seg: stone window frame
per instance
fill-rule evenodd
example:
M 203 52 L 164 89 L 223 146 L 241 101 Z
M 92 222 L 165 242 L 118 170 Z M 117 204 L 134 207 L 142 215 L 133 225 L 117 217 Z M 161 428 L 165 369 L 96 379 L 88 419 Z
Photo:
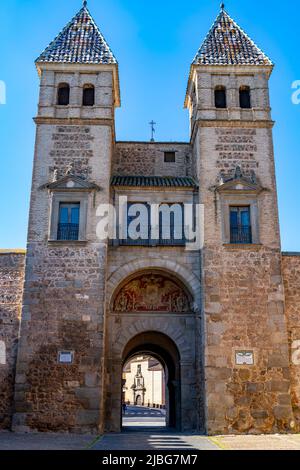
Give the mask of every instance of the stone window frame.
M 72 244 L 78 242 L 82 242 L 86 241 L 87 225 L 88 204 L 89 196 L 88 192 L 76 191 L 72 191 L 72 193 L 65 191 L 56 191 L 52 193 L 52 198 L 50 212 L 50 221 L 48 241 L 51 242 L 55 242 L 65 244 Z M 68 204 L 78 203 L 80 204 L 79 233 L 78 240 L 58 240 L 57 235 L 58 231 L 59 217 L 59 209 L 61 203 L 70 203 Z
M 222 193 L 224 194 L 220 194 L 221 202 L 222 231 L 223 244 L 230 245 L 236 246 L 236 244 L 231 243 L 230 230 L 230 207 L 235 206 L 239 206 L 241 207 L 246 206 L 250 207 L 251 230 L 252 232 L 252 241 L 251 245 L 260 245 L 259 214 L 259 209 L 258 198 L 252 194 L 228 194 Z M 238 244 L 241 248 L 244 245 L 250 245 L 248 244 Z

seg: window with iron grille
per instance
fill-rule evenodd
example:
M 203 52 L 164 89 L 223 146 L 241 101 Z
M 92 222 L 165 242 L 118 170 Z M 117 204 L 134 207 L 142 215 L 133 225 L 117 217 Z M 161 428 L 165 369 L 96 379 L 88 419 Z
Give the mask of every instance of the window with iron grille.
M 230 243 L 235 244 L 252 244 L 251 216 L 250 218 L 250 206 L 238 206 L 236 207 L 230 207 Z
M 150 205 L 144 202 L 142 203 L 132 202 L 127 204 L 127 239 L 119 239 L 119 243 L 122 245 L 159 246 L 180 246 L 186 244 L 184 228 L 184 204 L 164 204 L 166 211 L 168 211 L 168 206 L 175 210 L 171 210 L 168 218 L 160 210 L 159 216 L 158 239 L 151 239 L 152 232 L 151 229 L 151 209 Z M 138 217 L 140 221 L 136 228 L 141 235 L 139 239 L 133 239 L 130 235 L 130 224 Z M 138 209 L 136 213 L 131 212 L 130 209 L 134 205 L 143 206 L 144 210 L 139 211 Z
M 70 204 L 66 203 L 60 203 L 59 208 L 59 218 L 58 227 L 57 240 L 79 240 L 79 232 L 80 210 L 80 203 L 74 203 Z

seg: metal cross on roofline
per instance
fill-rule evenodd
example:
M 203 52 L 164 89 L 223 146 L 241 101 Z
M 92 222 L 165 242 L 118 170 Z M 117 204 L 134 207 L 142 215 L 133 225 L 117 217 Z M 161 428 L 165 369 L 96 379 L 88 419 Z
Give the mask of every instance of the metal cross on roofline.
M 157 123 L 152 120 L 149 124 L 151 127 L 151 142 L 154 142 L 154 137 L 155 129 L 154 125 L 155 127 L 156 124 Z

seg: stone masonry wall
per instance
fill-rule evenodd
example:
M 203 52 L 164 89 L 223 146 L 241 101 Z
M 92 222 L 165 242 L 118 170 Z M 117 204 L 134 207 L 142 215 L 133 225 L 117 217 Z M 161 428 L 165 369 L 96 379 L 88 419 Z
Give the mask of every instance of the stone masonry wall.
M 99 420 L 101 359 L 102 355 L 103 319 L 101 310 L 104 294 L 99 287 L 103 274 L 102 270 L 104 255 L 99 247 L 79 247 L 75 246 L 46 248 L 43 243 L 29 245 L 27 256 L 27 267 L 23 308 L 21 337 L 15 388 L 16 396 L 14 426 L 16 430 L 59 431 L 87 431 L 96 430 Z M 60 364 L 58 360 L 59 351 L 73 351 L 74 359 L 72 364 Z
M 11 425 L 11 421 L 13 408 L 13 399 L 16 361 L 19 336 L 19 330 L 24 274 L 24 266 L 25 258 L 24 253 L 10 253 L 0 252 L 0 429 L 9 429 Z
M 191 148 L 189 144 L 167 143 L 123 142 L 116 142 L 113 164 L 113 174 L 118 175 L 158 176 L 192 176 Z M 164 163 L 164 151 L 175 151 L 176 159 L 176 163 Z
M 256 250 L 246 249 L 215 248 L 210 246 L 205 249 L 204 256 L 206 331 L 206 388 L 208 407 L 208 429 L 210 433 L 267 433 L 288 431 L 292 429 L 293 419 L 291 409 L 289 357 L 286 325 L 283 306 L 283 297 L 280 293 L 280 279 L 281 275 L 280 254 L 274 250 L 262 247 Z M 236 365 L 236 351 L 253 351 L 254 357 L 254 365 Z
M 287 319 L 290 350 L 291 385 L 292 404 L 295 418 L 299 429 L 300 425 L 300 253 L 296 254 L 284 254 L 282 259 L 284 286 L 285 286 L 285 311 Z
M 272 131 L 262 126 L 255 128 L 248 123 L 232 128 L 231 124 L 218 126 L 216 122 L 216 127 L 200 127 L 197 140 L 199 160 L 198 173 L 200 180 L 200 201 L 205 207 L 205 220 L 203 262 L 204 307 L 206 328 L 205 364 L 206 378 L 207 424 L 209 433 L 266 433 L 292 431 L 294 423 L 294 418 L 291 405 L 290 384 L 289 350 L 286 319 L 284 313 L 284 295 L 281 268 L 281 258 L 274 169 L 273 160 Z M 248 160 L 248 150 L 241 150 L 234 160 L 234 165 L 239 165 L 245 173 L 255 168 L 256 177 L 267 190 L 258 195 L 258 222 L 259 242 L 255 245 L 227 245 L 224 239 L 222 199 L 210 189 L 216 182 L 220 172 L 233 169 L 231 149 L 236 146 L 237 136 L 251 136 L 253 156 Z M 254 365 L 236 365 L 236 355 L 237 351 L 252 351 L 254 355 Z M 219 136 L 227 141 L 220 148 Z M 248 169 L 248 161 L 253 162 Z
M 101 202 L 106 204 L 109 200 L 113 126 L 100 124 L 90 125 L 83 120 L 79 125 L 70 125 L 67 119 L 58 124 L 38 123 L 30 209 L 29 229 L 20 342 L 18 356 L 15 391 L 15 412 L 12 425 L 15 431 L 45 431 L 98 432 L 101 427 L 103 346 L 104 302 L 107 244 L 98 240 L 96 234 L 96 209 Z M 51 193 L 42 186 L 52 180 L 53 170 L 58 170 L 58 177 L 63 175 L 72 160 L 77 175 L 84 176 L 99 186 L 101 190 L 87 195 L 86 206 L 87 224 L 85 238 L 80 241 L 49 241 L 50 235 L 49 229 L 51 218 Z M 59 363 L 59 352 L 70 351 L 74 354 L 73 364 Z

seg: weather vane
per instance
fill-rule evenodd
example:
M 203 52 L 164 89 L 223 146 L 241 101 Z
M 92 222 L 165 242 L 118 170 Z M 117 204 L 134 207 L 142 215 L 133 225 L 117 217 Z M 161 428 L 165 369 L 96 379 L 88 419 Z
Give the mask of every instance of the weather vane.
M 157 123 L 152 120 L 149 124 L 151 127 L 151 142 L 154 142 L 154 137 L 155 129 L 154 125 L 155 127 L 156 124 Z

